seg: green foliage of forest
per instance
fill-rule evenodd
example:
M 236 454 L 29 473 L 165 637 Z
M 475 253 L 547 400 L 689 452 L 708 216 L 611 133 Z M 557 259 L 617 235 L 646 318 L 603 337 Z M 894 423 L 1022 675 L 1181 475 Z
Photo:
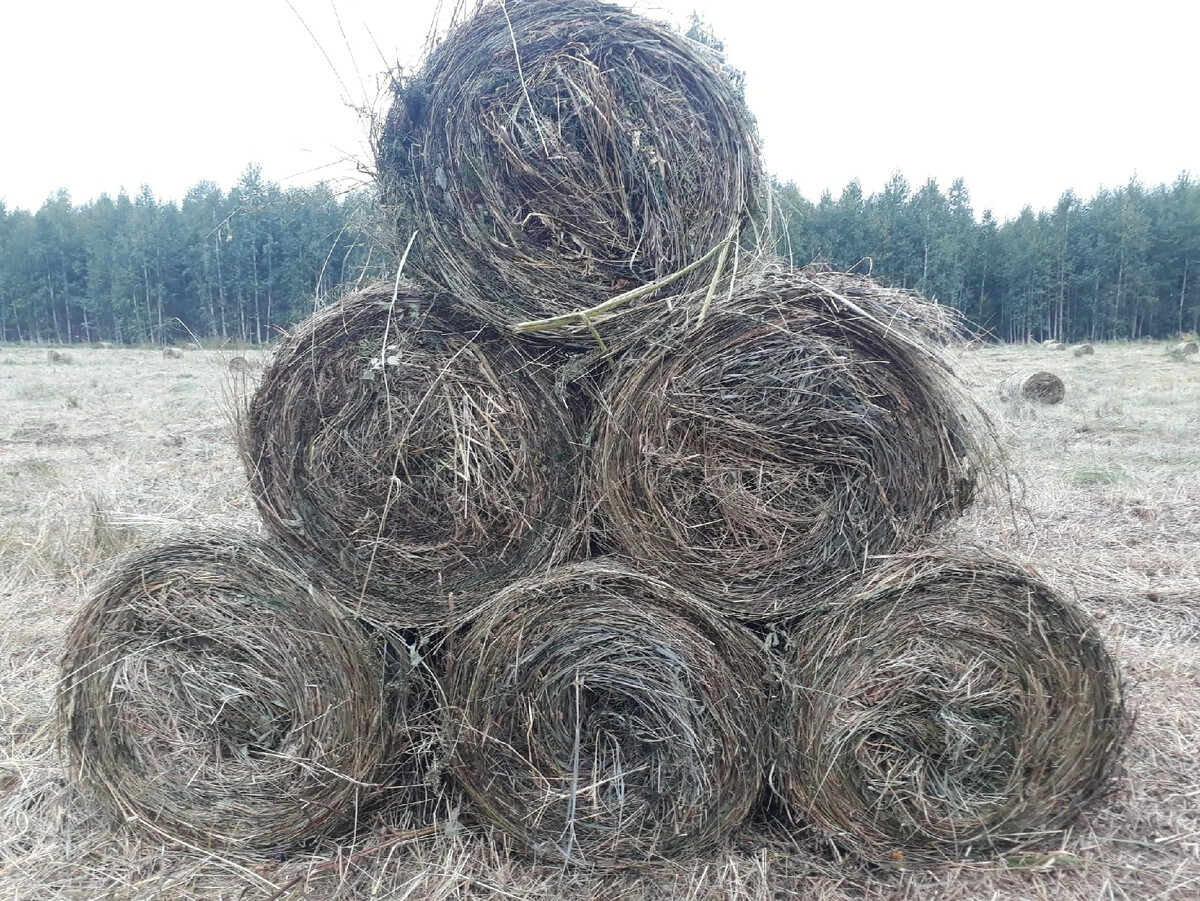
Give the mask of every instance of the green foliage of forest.
M 1027 205 L 1016 219 L 999 224 L 987 210 L 977 219 L 961 178 L 944 191 L 932 179 L 914 191 L 900 174 L 895 174 L 880 193 L 865 197 L 857 181 L 850 183 L 836 200 L 829 193 L 812 204 L 790 184 L 778 189 L 783 221 L 780 250 L 796 264 L 819 259 L 844 270 L 853 267 L 889 284 L 912 289 L 963 310 L 980 329 L 1003 341 L 1054 338 L 1064 341 L 1161 338 L 1200 327 L 1200 185 L 1184 173 L 1173 184 L 1147 188 L 1134 179 L 1122 188 L 1101 191 L 1088 201 L 1066 192 L 1053 209 L 1035 212 Z
M 312 312 L 314 303 L 340 285 L 358 280 L 373 263 L 367 235 L 372 199 L 368 191 L 341 197 L 327 185 L 284 189 L 262 178 L 260 168 L 251 165 L 228 193 L 208 181 L 195 185 L 180 203 L 158 200 L 147 186 L 132 198 L 123 193 L 75 207 L 65 191 L 46 201 L 36 213 L 0 207 L 0 340 L 67 343 L 107 341 L 131 344 L 175 342 L 195 338 L 259 344 Z
M 77 205 L 62 191 L 34 213 L 0 205 L 0 341 L 166 343 L 195 338 L 260 344 L 312 311 L 314 305 L 341 286 L 386 273 L 395 263 L 371 239 L 375 215 L 370 188 L 342 196 L 327 185 L 282 189 L 251 165 L 228 193 L 208 181 L 197 184 L 179 203 L 157 199 L 150 188 Z M 1068 341 L 1169 336 L 1200 329 L 1200 184 L 1183 174 L 1172 184 L 1147 188 L 1135 180 L 1085 201 L 1067 192 L 1053 209 L 1035 212 L 1027 206 L 1017 218 L 1000 224 L 987 210 L 977 217 L 961 178 L 944 191 L 932 179 L 915 190 L 897 173 L 880 192 L 866 197 L 857 181 L 812 203 L 791 184 L 776 186 L 778 251 L 798 266 L 814 261 L 867 273 L 887 284 L 914 289 L 960 309 L 985 332 L 1004 341 L 1051 338 Z

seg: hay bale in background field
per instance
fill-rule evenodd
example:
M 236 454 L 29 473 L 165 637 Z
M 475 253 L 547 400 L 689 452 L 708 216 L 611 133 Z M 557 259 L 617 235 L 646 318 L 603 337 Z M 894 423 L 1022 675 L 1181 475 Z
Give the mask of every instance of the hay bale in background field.
M 1064 351 L 1067 349 L 1067 345 L 1065 343 L 1057 342 L 1053 342 L 1048 345 L 1048 349 L 1055 351 Z
M 844 580 L 858 577 L 871 555 L 895 552 L 969 506 L 992 455 L 983 422 L 964 418 L 973 406 L 928 336 L 947 330 L 949 311 L 906 292 L 883 288 L 865 277 L 812 271 L 805 273 L 769 273 L 739 282 L 727 303 L 714 305 L 701 326 L 664 316 L 642 332 L 609 381 L 598 412 L 588 484 L 589 500 L 598 510 L 597 539 L 623 557 L 715 603 L 723 613 L 748 620 L 767 620 L 802 613 Z
M 553 396 L 553 371 L 503 335 L 442 316 L 429 296 L 403 287 L 393 308 L 393 287 L 388 284 L 353 294 L 298 326 L 279 348 L 242 417 L 239 442 L 255 499 L 266 526 L 290 548 L 313 559 L 351 607 L 375 625 L 400 628 L 443 624 L 450 610 L 468 607 L 493 590 L 495 581 L 517 576 L 547 563 L 572 513 L 578 478 L 564 405 Z
M 236 356 L 229 359 L 227 366 L 228 370 L 232 373 L 239 374 L 247 374 L 253 371 L 256 367 L 248 360 L 242 356 Z
M 1178 358 L 1200 353 L 1200 344 L 1194 341 L 1184 341 L 1179 343 L 1169 350 L 1171 355 Z
M 777 785 L 796 820 L 809 824 L 839 846 L 874 862 L 977 855 L 1044 841 L 1072 822 L 1086 806 L 1109 791 L 1127 729 L 1119 674 L 1093 624 L 1080 609 L 1059 599 L 1036 575 L 994 556 L 937 552 L 897 561 L 834 612 L 798 624 L 789 653 L 795 692 L 780 745 Z
M 1031 402 L 1051 405 L 1060 403 L 1065 395 L 1065 385 L 1060 377 L 1048 371 L 1038 371 L 1029 373 L 1015 373 L 998 382 L 997 389 L 1001 398 L 1009 401 L 1023 399 Z
M 489 322 L 503 325 L 581 310 L 691 264 L 755 219 L 763 178 L 754 122 L 714 52 L 624 8 L 588 0 L 485 3 L 477 15 L 454 28 L 416 75 L 401 82 L 394 103 L 376 139 L 377 175 L 384 205 L 394 217 L 401 247 L 414 230 L 420 233 L 407 270 L 444 289 Z M 696 270 L 672 290 L 708 284 L 712 267 Z
M 1095 351 L 1093 345 L 1086 343 L 1082 343 L 1072 346 L 1071 349 L 1075 357 L 1080 357 L 1090 355 L 1094 355 Z
M 182 359 L 184 356 L 184 352 L 180 349 L 172 347 L 165 347 L 162 351 L 162 357 L 166 359 Z
M 534 852 L 592 865 L 633 864 L 696 853 L 713 845 L 747 817 L 760 792 L 760 732 L 766 725 L 767 662 L 760 645 L 748 631 L 713 614 L 695 598 L 662 582 L 601 560 L 543 572 L 503 589 L 475 622 L 458 650 L 452 679 L 449 735 L 454 744 L 451 770 L 480 816 Z
M 382 658 L 355 623 L 284 554 L 250 537 L 217 532 L 168 542 L 130 556 L 87 602 L 68 631 L 57 709 L 73 775 L 93 787 L 109 808 L 151 829 L 202 847 L 279 849 L 335 831 L 353 818 L 359 805 L 379 792 L 378 779 L 401 749 L 391 744 L 384 716 L 385 686 Z
M 51 349 L 46 352 L 46 358 L 48 362 L 55 363 L 67 363 L 71 362 L 71 356 L 67 353 Z

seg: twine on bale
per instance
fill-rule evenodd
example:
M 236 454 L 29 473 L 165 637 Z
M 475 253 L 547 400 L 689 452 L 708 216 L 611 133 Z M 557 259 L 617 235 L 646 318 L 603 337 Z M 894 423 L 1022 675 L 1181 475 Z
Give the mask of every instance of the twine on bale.
M 759 743 L 766 716 L 768 665 L 762 648 L 745 628 L 717 617 L 693 597 L 654 578 L 633 573 L 604 559 L 540 573 L 503 589 L 483 611 L 456 652 L 448 731 L 454 746 L 450 767 L 482 820 L 503 830 L 532 852 L 584 865 L 629 865 L 694 854 L 715 844 L 746 818 L 759 795 L 761 774 Z
M 759 199 L 765 185 L 754 122 L 717 53 L 627 9 L 593 0 L 513 0 L 481 4 L 475 15 L 453 29 L 416 74 L 398 83 L 394 102 L 374 141 L 382 204 L 397 223 L 396 234 L 422 233 L 409 264 L 418 279 L 444 289 L 487 321 L 504 326 L 572 313 L 575 327 L 554 333 L 590 337 L 589 323 L 578 320 L 577 313 L 688 267 L 761 219 Z M 709 283 L 712 265 L 691 268 L 675 287 L 686 291 Z
M 990 459 L 986 422 L 970 403 L 931 337 L 953 331 L 949 312 L 907 293 L 882 287 L 863 277 L 811 270 L 804 273 L 769 271 L 740 279 L 730 296 L 712 303 L 703 324 L 697 324 L 700 295 L 691 299 L 692 322 L 663 315 L 634 337 L 604 392 L 596 419 L 587 491 L 597 511 L 596 540 L 616 553 L 701 596 L 729 616 L 763 622 L 806 612 L 845 580 L 856 578 L 872 554 L 895 552 L 970 505 Z M 678 310 L 689 310 L 689 299 L 675 298 Z
M 290 547 L 312 559 L 356 613 L 378 626 L 395 629 L 442 625 L 453 608 L 465 609 L 492 590 L 494 581 L 517 576 L 549 561 L 570 516 L 575 493 L 574 451 L 564 405 L 555 398 L 553 367 L 529 356 L 510 339 L 453 316 L 430 297 L 401 284 L 393 304 L 393 285 L 380 285 L 351 295 L 301 324 L 280 346 L 242 417 L 241 450 L 258 507 L 268 527 Z
M 393 740 L 384 717 L 385 704 L 399 704 L 398 687 L 389 688 L 381 653 L 330 597 L 317 589 L 289 557 L 257 539 L 226 532 L 207 532 L 148 548 L 126 559 L 88 601 L 69 629 L 57 709 L 72 776 L 94 788 L 105 806 L 139 826 L 201 848 L 280 849 L 338 831 L 381 790 L 381 778 L 408 752 L 406 736 Z
M 1048 840 L 1110 789 L 1127 728 L 1119 674 L 1093 624 L 1081 609 L 1058 598 L 1037 576 L 992 554 L 937 551 L 897 560 L 835 611 L 797 624 L 789 651 L 793 695 L 780 738 L 781 756 L 774 781 L 792 817 L 843 849 L 877 863 L 980 855 Z
M 1021 399 L 1034 403 L 1053 405 L 1061 402 L 1065 395 L 1065 385 L 1060 377 L 1049 371 L 1015 373 L 998 382 L 997 389 L 1002 399 L 1010 401 Z

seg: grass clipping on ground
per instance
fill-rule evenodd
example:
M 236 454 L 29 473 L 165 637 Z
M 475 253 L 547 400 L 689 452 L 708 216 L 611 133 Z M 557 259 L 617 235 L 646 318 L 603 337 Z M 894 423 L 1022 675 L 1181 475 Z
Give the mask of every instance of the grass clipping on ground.
M 484 2 L 475 15 L 452 30 L 415 75 L 398 81 L 396 98 L 376 138 L 376 163 L 383 204 L 393 217 L 393 233 L 403 245 L 414 231 L 419 234 L 409 267 L 420 279 L 445 289 L 488 321 L 505 325 L 588 309 L 632 286 L 654 281 L 686 267 L 757 218 L 763 179 L 755 126 L 739 90 L 731 82 L 715 52 L 625 8 L 589 0 Z M 699 287 L 711 280 L 712 267 L 694 269 L 675 289 Z
M 129 556 L 88 600 L 69 629 L 57 707 L 72 777 L 94 788 L 108 809 L 139 826 L 200 847 L 279 849 L 336 831 L 353 819 L 359 806 L 380 792 L 379 778 L 396 752 L 383 711 L 387 702 L 382 656 L 334 601 L 315 587 L 290 559 L 258 540 L 232 533 L 211 532 L 158 545 Z
M 292 549 L 314 559 L 354 611 L 378 626 L 401 628 L 443 625 L 452 608 L 465 609 L 491 592 L 497 582 L 546 564 L 571 513 L 577 479 L 565 406 L 553 396 L 554 373 L 508 338 L 452 318 L 428 296 L 402 286 L 394 303 L 391 285 L 359 291 L 297 326 L 277 351 L 242 417 L 241 450 L 258 508 L 267 526 Z
M 458 649 L 450 686 L 449 734 L 454 746 L 450 768 L 482 821 L 501 828 L 532 852 L 575 863 L 627 865 L 689 856 L 714 846 L 747 817 L 759 796 L 762 776 L 759 732 L 765 725 L 767 663 L 762 648 L 744 628 L 717 617 L 693 597 L 658 580 L 600 560 L 549 570 L 503 589 L 472 626 Z
M 835 611 L 797 624 L 791 646 L 793 698 L 781 737 L 782 759 L 775 778 L 794 818 L 812 825 L 820 836 L 875 863 L 991 854 L 1015 846 L 1041 843 L 1072 822 L 1087 805 L 1110 790 L 1127 728 L 1122 688 L 1115 664 L 1089 618 L 1026 570 L 992 555 L 938 551 L 896 560 Z
M 974 406 L 929 335 L 948 328 L 944 309 L 905 292 L 884 288 L 865 278 L 829 272 L 775 273 L 739 280 L 726 301 L 714 303 L 701 324 L 689 299 L 676 299 L 676 311 L 650 323 L 625 353 L 605 388 L 596 420 L 588 489 L 598 512 L 597 539 L 620 555 L 716 604 L 728 616 L 764 621 L 801 613 L 846 580 L 856 578 L 871 554 L 894 552 L 968 507 L 993 456 L 986 417 Z

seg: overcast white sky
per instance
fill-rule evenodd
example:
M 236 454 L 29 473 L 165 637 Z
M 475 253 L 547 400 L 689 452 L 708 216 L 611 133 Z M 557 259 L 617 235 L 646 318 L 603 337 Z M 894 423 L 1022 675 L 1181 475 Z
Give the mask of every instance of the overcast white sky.
M 849 0 L 794 4 L 753 0 L 640 0 L 628 3 L 655 17 L 682 20 L 695 8 L 726 42 L 732 64 L 747 71 L 748 97 L 764 138 L 768 168 L 814 200 L 858 177 L 868 193 L 879 190 L 895 169 L 915 187 L 932 175 L 945 189 L 956 176 L 965 177 L 977 214 L 990 207 L 1000 219 L 1014 217 L 1025 203 L 1046 209 L 1069 187 L 1085 198 L 1137 175 L 1146 185 L 1172 181 L 1184 169 L 1200 175 L 1200 70 L 1195 43 L 1200 32 L 1200 4 L 1180 0 L 1125 3 L 1009 0 L 1005 3 Z M 352 107 L 382 107 L 381 72 L 394 63 L 416 64 L 438 0 L 205 0 L 201 3 L 154 0 L 0 0 L 0 196 L 8 206 L 34 210 L 58 188 L 67 188 L 76 204 L 146 184 L 162 199 L 178 200 L 202 178 L 228 189 L 251 161 L 262 165 L 265 177 L 286 184 L 357 179 L 355 162 L 369 160 L 366 125 Z

